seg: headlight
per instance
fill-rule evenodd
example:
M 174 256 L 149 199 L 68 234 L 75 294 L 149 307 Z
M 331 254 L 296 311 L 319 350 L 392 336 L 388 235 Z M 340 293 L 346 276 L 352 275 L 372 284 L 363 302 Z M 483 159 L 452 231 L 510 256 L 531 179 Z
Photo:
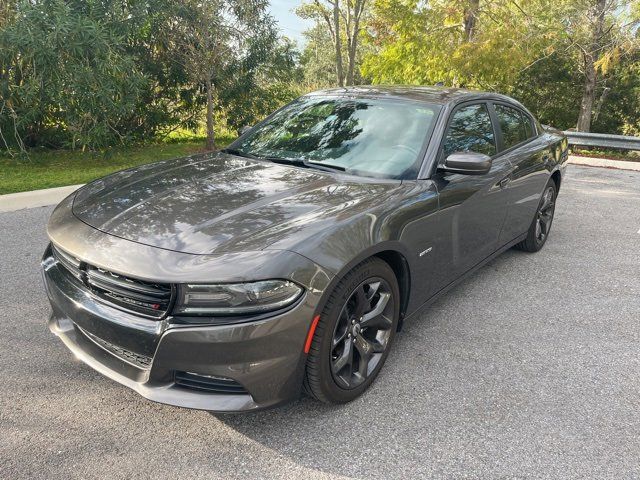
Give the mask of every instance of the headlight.
M 223 316 L 264 313 L 286 307 L 299 298 L 303 291 L 301 287 L 289 281 L 279 280 L 262 281 L 247 283 L 209 285 L 191 284 L 180 286 L 179 295 L 175 310 L 176 314 L 191 315 L 202 315 Z

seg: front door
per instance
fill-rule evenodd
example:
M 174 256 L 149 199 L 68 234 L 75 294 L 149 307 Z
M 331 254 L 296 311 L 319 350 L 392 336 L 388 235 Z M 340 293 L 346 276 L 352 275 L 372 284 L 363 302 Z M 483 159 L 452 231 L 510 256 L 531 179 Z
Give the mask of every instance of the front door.
M 441 149 L 439 160 L 440 166 L 448 155 L 457 152 L 474 152 L 486 154 L 493 157 L 491 171 L 484 175 L 467 175 L 451 173 L 440 170 L 432 177 L 437 187 L 439 196 L 439 213 L 440 221 L 445 222 L 449 230 L 450 246 L 448 255 L 441 257 L 441 271 L 439 275 L 444 286 L 470 269 L 497 250 L 500 234 L 507 214 L 507 196 L 504 188 L 510 179 L 512 166 L 506 157 L 498 155 L 498 145 L 495 127 L 486 102 L 459 105 L 451 114 Z

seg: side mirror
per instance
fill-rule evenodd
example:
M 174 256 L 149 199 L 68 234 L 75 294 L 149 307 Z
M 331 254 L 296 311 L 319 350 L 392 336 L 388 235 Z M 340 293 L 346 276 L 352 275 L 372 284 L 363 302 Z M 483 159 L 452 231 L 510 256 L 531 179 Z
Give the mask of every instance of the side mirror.
M 472 175 L 483 175 L 489 172 L 491 168 L 492 162 L 491 158 L 484 154 L 472 152 L 455 152 L 447 157 L 442 168 L 444 171 L 461 174 Z
M 238 133 L 240 136 L 243 135 L 249 131 L 252 127 L 253 126 L 247 125 L 246 125 L 242 127 L 238 130 Z

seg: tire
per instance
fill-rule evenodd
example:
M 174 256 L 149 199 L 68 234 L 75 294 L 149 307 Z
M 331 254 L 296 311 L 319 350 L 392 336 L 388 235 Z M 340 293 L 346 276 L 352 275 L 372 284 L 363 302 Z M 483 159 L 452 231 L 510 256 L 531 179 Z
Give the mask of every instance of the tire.
M 543 247 L 547 240 L 550 232 L 554 216 L 557 193 L 557 188 L 554 181 L 550 180 L 545 187 L 533 220 L 528 230 L 526 239 L 515 245 L 515 248 L 529 252 L 537 252 Z
M 376 378 L 387 357 L 398 326 L 400 303 L 399 287 L 394 272 L 387 263 L 375 257 L 362 262 L 344 276 L 330 294 L 320 315 L 307 359 L 303 390 L 310 396 L 325 403 L 345 403 L 353 400 L 362 394 Z M 347 363 L 351 349 L 351 364 Z

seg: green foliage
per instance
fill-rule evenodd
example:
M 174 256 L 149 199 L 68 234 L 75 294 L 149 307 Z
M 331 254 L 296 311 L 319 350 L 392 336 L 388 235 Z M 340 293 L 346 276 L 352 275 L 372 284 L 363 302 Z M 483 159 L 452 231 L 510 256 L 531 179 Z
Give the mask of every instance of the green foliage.
M 368 83 L 361 75 L 360 68 L 362 61 L 362 57 L 368 50 L 361 42 L 364 27 L 369 17 L 369 0 L 312 0 L 307 2 L 303 1 L 295 11 L 300 18 L 314 21 L 316 26 L 304 32 L 307 42 L 302 57 L 302 64 L 307 85 L 320 87 L 334 84 L 343 85 L 355 85 Z M 329 76 L 332 71 L 333 77 Z
M 279 39 L 274 21 L 266 12 L 267 2 L 263 0 L 218 0 L 207 2 L 187 0 L 179 11 L 180 21 L 174 31 L 179 59 L 194 82 L 202 86 L 202 97 L 207 106 L 207 144 L 212 145 L 214 134 L 214 106 L 226 113 L 226 119 L 230 126 L 235 128 L 251 123 L 296 96 L 295 82 L 297 82 L 296 53 L 292 44 L 285 39 Z
M 215 117 L 219 119 L 227 117 L 233 125 L 243 122 L 251 123 L 296 94 L 299 81 L 293 47 L 278 40 L 273 18 L 266 15 L 266 0 L 221 1 L 138 0 L 19 0 L 2 2 L 0 9 L 0 149 L 13 151 L 36 147 L 95 149 L 141 141 L 168 134 L 177 129 L 198 129 L 207 98 L 204 71 L 216 86 Z M 212 34 L 216 21 L 225 25 L 224 49 L 219 41 L 222 27 Z M 194 38 L 194 32 L 208 33 L 212 44 L 196 43 L 206 37 Z M 230 18 L 244 20 L 245 37 L 239 38 L 239 25 Z
M 614 132 L 626 135 L 640 136 L 640 55 L 636 55 L 619 62 L 609 73 L 598 89 L 597 97 L 602 103 L 596 106 L 596 113 L 593 122 L 593 132 L 608 133 Z
M 518 75 L 513 86 L 506 86 L 505 91 L 525 105 L 533 112 L 541 123 L 565 130 L 574 127 L 579 110 L 581 91 L 576 87 L 581 81 L 580 73 L 575 71 L 571 62 L 567 61 L 566 57 L 556 54 L 551 54 L 536 62 Z
M 330 87 L 336 85 L 335 58 L 335 51 L 333 46 L 331 37 L 326 27 L 317 22 L 314 27 L 304 32 L 305 42 L 305 47 L 301 55 L 300 62 L 303 73 L 304 83 L 311 90 Z
M 20 143 L 20 139 L 28 146 L 45 137 L 54 146 L 102 146 L 127 139 L 125 125 L 129 122 L 141 91 L 145 86 L 145 79 L 136 68 L 134 61 L 122 47 L 122 38 L 110 26 L 74 9 L 72 5 L 60 0 L 49 0 L 41 3 L 21 2 L 17 7 L 19 13 L 11 24 L 0 33 L 2 79 L 0 85 L 2 96 L 0 127 L 3 132 L 14 131 L 19 133 L 9 140 L 3 133 L 6 142 Z M 64 125 L 65 137 L 58 139 L 53 135 L 60 125 Z
M 296 13 L 316 22 L 306 33 L 301 53 L 290 41 L 278 37 L 276 24 L 267 12 L 268 0 L 0 0 L 0 150 L 12 152 L 40 147 L 100 150 L 107 147 L 184 136 L 184 131 L 197 131 L 196 137 L 202 140 L 204 119 L 210 119 L 209 140 L 226 132 L 252 123 L 304 92 L 337 85 L 337 56 L 342 58 L 343 77 L 347 83 L 433 84 L 440 81 L 447 85 L 500 91 L 520 99 L 544 122 L 564 129 L 575 127 L 577 118 L 589 112 L 591 129 L 601 132 L 640 135 L 640 57 L 638 51 L 639 1 L 604 0 L 531 0 L 525 3 L 518 0 L 341 0 L 339 37 L 334 37 L 332 1 L 302 1 Z M 591 70 L 592 89 L 584 86 Z M 582 108 L 586 94 L 592 104 Z M 603 17 L 597 14 L 599 8 L 606 8 Z
M 336 86 L 336 72 L 335 59 L 336 55 L 331 36 L 326 26 L 322 23 L 317 22 L 314 26 L 303 33 L 305 40 L 304 48 L 300 56 L 300 67 L 302 71 L 304 90 L 309 91 Z M 370 84 L 370 80 L 362 74 L 361 68 L 363 57 L 372 51 L 369 45 L 360 44 L 356 53 L 354 77 L 354 85 Z M 343 42 L 343 58 L 347 58 L 346 42 Z
M 543 122 L 565 129 L 575 127 L 577 117 L 584 115 L 580 104 L 585 104 L 594 130 L 612 133 L 637 132 L 640 118 L 638 81 L 637 34 L 637 3 L 605 2 L 596 0 L 562 1 L 532 0 L 526 3 L 509 0 L 436 0 L 425 2 L 418 0 L 374 0 L 373 14 L 367 29 L 367 43 L 374 51 L 366 56 L 362 68 L 363 74 L 371 77 L 374 83 L 429 84 L 441 82 L 445 85 L 497 91 L 515 96 L 528 106 Z M 598 17 L 597 8 L 604 9 L 604 14 Z
M 488 89 L 495 89 L 512 84 L 521 70 L 543 54 L 544 50 L 557 40 L 560 31 L 552 21 L 555 12 L 548 2 L 535 0 L 526 4 L 526 12 L 518 3 L 508 0 L 493 0 L 489 2 L 452 2 L 448 0 L 435 0 L 427 3 L 416 0 L 379 0 L 374 3 L 374 16 L 367 41 L 378 48 L 376 54 L 370 55 L 364 60 L 363 73 L 372 77 L 374 83 L 430 84 L 441 82 L 446 85 Z M 471 12 L 474 22 L 467 32 L 464 20 L 466 12 Z
M 238 129 L 247 125 L 251 125 L 276 109 L 299 96 L 303 93 L 301 86 L 303 76 L 302 71 L 298 65 L 298 54 L 293 44 L 288 39 L 284 39 L 274 45 L 272 50 L 267 52 L 267 56 L 253 66 L 245 66 L 243 75 L 236 73 L 237 82 L 231 87 L 225 90 L 220 97 L 226 113 L 226 119 L 229 126 Z

